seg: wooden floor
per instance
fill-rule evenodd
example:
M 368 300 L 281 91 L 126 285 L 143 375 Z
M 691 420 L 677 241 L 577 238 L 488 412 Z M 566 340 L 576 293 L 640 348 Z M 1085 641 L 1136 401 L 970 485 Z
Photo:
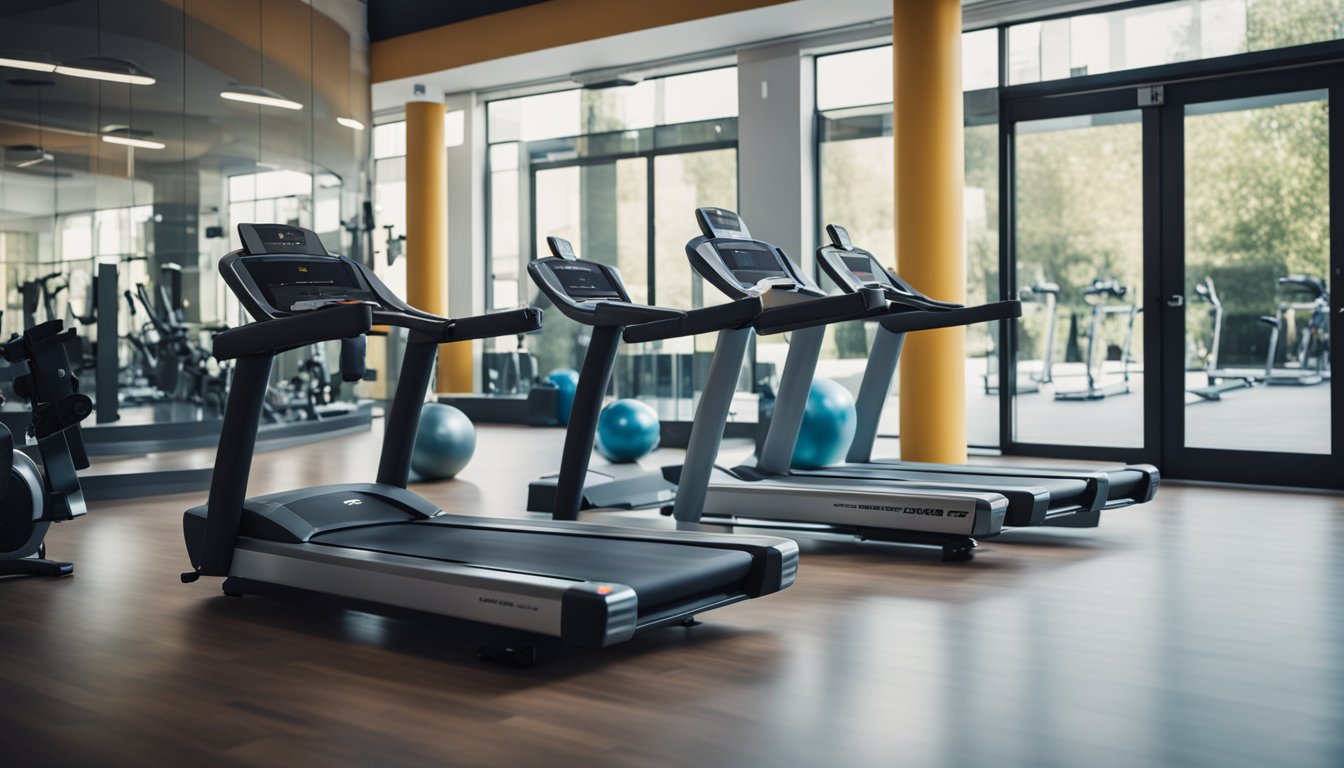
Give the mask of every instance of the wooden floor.
M 488 628 L 425 617 L 382 617 L 329 602 L 222 597 L 216 579 L 184 586 L 180 514 L 203 494 L 94 505 L 87 517 L 52 530 L 51 553 L 78 562 L 73 579 L 0 582 L 0 766 L 147 765 L 894 766 L 1344 766 L 1344 497 L 1167 485 L 1156 503 L 1110 513 L 1099 530 L 1027 532 L 985 542 L 972 563 L 948 564 L 837 544 L 806 545 L 797 585 L 783 593 L 707 614 L 699 627 L 661 630 L 605 651 L 568 651 L 526 671 L 484 664 L 471 655 Z M 476 458 L 462 479 L 418 488 L 453 511 L 517 516 L 529 478 L 554 464 L 563 434 L 557 430 L 482 429 Z M 253 493 L 371 475 L 380 425 L 372 433 L 259 456 Z

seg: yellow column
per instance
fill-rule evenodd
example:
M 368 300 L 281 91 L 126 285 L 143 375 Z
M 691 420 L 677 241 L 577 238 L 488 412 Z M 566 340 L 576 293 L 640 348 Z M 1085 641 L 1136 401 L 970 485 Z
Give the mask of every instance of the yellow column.
M 440 102 L 411 102 L 406 104 L 406 244 L 408 304 L 419 309 L 444 316 L 448 315 L 447 172 L 444 131 L 445 105 Z M 473 388 L 471 342 L 462 342 L 441 346 L 435 388 L 436 392 L 470 392 Z
M 908 282 L 936 299 L 961 302 L 965 299 L 962 204 L 964 148 L 960 50 L 961 0 L 893 0 L 895 205 L 898 270 Z M 966 460 L 964 329 L 956 328 L 913 333 L 904 344 L 900 374 L 900 431 L 902 459 L 959 464 Z

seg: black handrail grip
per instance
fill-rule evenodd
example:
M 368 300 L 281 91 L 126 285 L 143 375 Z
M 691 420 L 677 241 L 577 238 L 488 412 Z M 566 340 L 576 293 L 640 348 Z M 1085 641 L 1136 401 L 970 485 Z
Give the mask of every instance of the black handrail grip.
M 628 343 L 637 343 L 683 337 L 744 327 L 752 322 L 762 311 L 761 298 L 753 296 L 724 304 L 700 308 L 686 312 L 683 317 L 655 321 L 627 327 L 624 333 L 624 340 Z
M 372 308 L 365 304 L 350 304 L 331 307 L 263 322 L 257 322 L 217 333 L 213 338 L 213 353 L 218 360 L 226 360 L 258 355 L 273 354 L 325 341 L 339 340 L 367 333 L 372 327 Z

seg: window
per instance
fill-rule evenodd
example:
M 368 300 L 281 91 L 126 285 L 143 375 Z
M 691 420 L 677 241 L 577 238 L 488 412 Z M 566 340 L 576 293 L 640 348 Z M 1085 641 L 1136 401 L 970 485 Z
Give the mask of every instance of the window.
M 494 310 L 540 300 L 525 272 L 526 261 L 546 252 L 546 235 L 568 238 L 581 257 L 617 266 L 634 301 L 689 307 L 720 301 L 718 291 L 705 290 L 687 262 L 683 245 L 697 233 L 692 213 L 698 205 L 736 206 L 737 69 L 723 68 L 647 80 L 631 86 L 599 89 L 578 89 L 490 102 L 487 106 L 488 159 L 489 305 Z M 685 339 L 625 348 L 618 364 L 614 387 L 618 395 L 643 397 L 660 410 L 662 418 L 690 419 L 690 399 L 707 374 L 708 342 Z M 524 340 L 542 374 L 557 368 L 580 367 L 588 330 L 551 313 L 538 338 Z M 487 389 L 493 380 L 489 361 L 495 348 L 511 354 L 513 342 L 486 342 L 483 366 Z
M 1344 3 L 1339 0 L 1185 0 L 1015 25 L 1008 29 L 1008 84 L 1018 84 L 1089 75 L 1334 40 L 1344 36 Z
M 849 230 L 856 244 L 872 252 L 883 264 L 895 266 L 894 173 L 891 94 L 891 47 L 887 46 L 817 57 L 819 233 L 827 222 L 841 224 Z M 998 299 L 998 130 L 997 99 L 969 91 L 995 87 L 998 77 L 997 30 L 985 30 L 963 34 L 963 86 L 968 92 L 966 99 L 964 215 L 968 303 L 982 303 Z M 967 329 L 968 438 L 971 445 L 992 446 L 999 444 L 996 348 L 998 325 L 983 324 Z M 876 324 L 850 323 L 829 327 L 817 375 L 837 381 L 857 394 Z M 880 434 L 891 435 L 898 433 L 898 392 L 894 392 L 881 418 Z M 839 291 L 824 275 L 817 275 L 824 288 Z
M 379 160 L 406 156 L 406 124 L 404 120 L 374 125 L 373 134 L 373 155 L 375 160 Z M 444 118 L 445 148 L 459 146 L 464 143 L 465 115 L 463 110 L 446 111 Z

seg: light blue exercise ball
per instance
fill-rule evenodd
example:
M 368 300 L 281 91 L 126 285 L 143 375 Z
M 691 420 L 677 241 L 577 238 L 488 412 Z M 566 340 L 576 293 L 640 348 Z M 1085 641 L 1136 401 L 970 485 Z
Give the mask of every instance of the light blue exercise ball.
M 845 456 L 855 435 L 857 419 L 854 400 L 850 392 L 837 382 L 827 379 L 815 379 L 812 383 L 806 404 L 804 416 L 792 457 L 790 466 L 801 469 L 816 469 L 840 462 Z
M 411 460 L 411 468 L 418 475 L 427 480 L 442 480 L 454 477 L 464 469 L 472 458 L 476 444 L 476 434 L 473 423 L 461 410 L 449 405 L 430 402 L 423 407 Z
M 554 370 L 548 374 L 547 379 L 557 386 L 557 416 L 560 426 L 566 426 L 569 421 L 579 377 L 579 373 L 571 369 L 564 368 Z
M 658 417 L 653 408 L 641 401 L 633 399 L 621 399 L 608 404 L 600 413 L 596 436 L 596 450 L 610 461 L 620 463 L 636 461 L 656 448 L 660 440 L 660 425 Z

